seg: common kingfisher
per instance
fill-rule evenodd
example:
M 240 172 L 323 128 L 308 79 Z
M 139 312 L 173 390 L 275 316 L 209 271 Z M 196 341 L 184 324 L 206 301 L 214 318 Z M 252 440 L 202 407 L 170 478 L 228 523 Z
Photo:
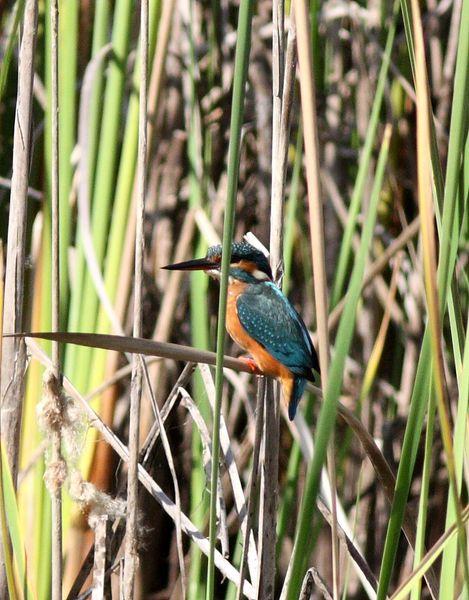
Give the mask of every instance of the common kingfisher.
M 317 355 L 306 326 L 298 312 L 273 281 L 272 272 L 266 256 L 252 245 L 244 241 L 232 244 L 227 303 L 227 313 L 226 328 L 232 339 L 243 349 L 251 355 L 258 372 L 279 379 L 281 384 L 283 399 L 287 406 L 290 420 L 294 419 L 298 404 L 304 391 L 307 380 L 315 382 L 314 370 L 319 373 L 319 364 Z M 203 270 L 212 277 L 220 279 L 222 245 L 216 245 L 209 248 L 204 258 L 168 265 L 162 268 L 172 270 Z

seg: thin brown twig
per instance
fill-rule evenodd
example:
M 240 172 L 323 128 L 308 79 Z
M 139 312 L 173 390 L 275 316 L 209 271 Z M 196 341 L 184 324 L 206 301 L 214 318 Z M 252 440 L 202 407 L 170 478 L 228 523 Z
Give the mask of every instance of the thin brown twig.
M 339 524 L 337 529 L 338 537 L 349 554 L 352 560 L 374 590 L 377 591 L 377 581 L 370 567 L 352 539 L 347 534 Z M 329 525 L 332 526 L 332 514 L 327 506 L 319 496 L 316 501 L 318 508 Z
M 162 11 L 159 24 L 156 47 L 153 61 L 151 77 L 148 90 L 148 107 L 151 112 L 156 111 L 161 92 L 164 75 L 164 69 L 170 36 L 172 31 L 171 25 L 174 14 L 174 10 L 175 0 L 166 0 L 162 5 Z M 148 147 L 151 147 L 153 137 L 155 128 L 156 119 L 149 119 L 147 126 L 147 133 Z
M 270 229 L 270 259 L 274 280 L 278 280 L 278 275 L 282 270 L 283 213 L 286 161 L 286 146 L 288 142 L 289 120 L 282 120 L 284 109 L 283 101 L 285 60 L 284 0 L 274 0 L 272 8 L 272 135 Z M 279 405 L 280 389 L 278 383 L 267 380 L 264 387 L 264 414 L 262 451 L 263 455 L 261 474 L 261 489 L 259 519 L 259 555 L 260 561 L 258 594 L 263 598 L 269 599 L 274 597 L 276 560 L 276 530 L 278 479 L 279 433 L 280 416 Z M 250 538 L 245 537 L 245 546 Z

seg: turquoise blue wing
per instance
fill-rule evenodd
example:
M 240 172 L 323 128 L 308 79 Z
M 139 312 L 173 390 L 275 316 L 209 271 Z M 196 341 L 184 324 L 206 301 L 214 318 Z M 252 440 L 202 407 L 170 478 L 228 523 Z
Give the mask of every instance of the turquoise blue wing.
M 289 301 L 273 283 L 268 282 L 264 283 L 249 285 L 244 293 L 237 298 L 237 311 L 240 322 L 249 335 L 264 347 L 271 355 L 295 374 L 314 381 L 312 370 L 320 371 L 317 356 L 307 329 L 301 317 Z

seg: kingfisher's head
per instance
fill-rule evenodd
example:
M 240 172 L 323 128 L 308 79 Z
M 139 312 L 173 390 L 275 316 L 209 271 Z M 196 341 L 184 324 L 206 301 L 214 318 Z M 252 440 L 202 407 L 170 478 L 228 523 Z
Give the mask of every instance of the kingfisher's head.
M 272 280 L 272 272 L 267 257 L 259 250 L 247 242 L 233 242 L 231 249 L 231 255 L 229 275 L 233 278 L 248 283 L 256 283 Z M 164 269 L 173 270 L 203 270 L 213 277 L 219 279 L 220 277 L 222 254 L 222 245 L 216 245 L 209 248 L 205 257 L 165 266 Z

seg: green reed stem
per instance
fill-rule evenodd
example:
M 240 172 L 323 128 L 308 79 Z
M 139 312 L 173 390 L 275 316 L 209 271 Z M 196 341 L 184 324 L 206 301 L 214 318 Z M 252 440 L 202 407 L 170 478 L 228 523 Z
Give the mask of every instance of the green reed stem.
M 212 446 L 212 461 L 210 495 L 210 513 L 209 530 L 210 548 L 208 568 L 206 599 L 212 600 L 214 596 L 214 582 L 215 576 L 214 553 L 217 533 L 216 522 L 217 487 L 219 468 L 219 434 L 223 379 L 223 362 L 225 335 L 226 303 L 228 283 L 228 274 L 231 257 L 231 246 L 233 235 L 236 198 L 238 179 L 238 171 L 242 125 L 244 112 L 244 102 L 251 38 L 251 25 L 254 4 L 254 0 L 241 0 L 240 4 L 237 30 L 238 36 L 236 47 L 230 130 L 230 141 L 228 155 L 228 169 L 227 196 L 224 223 L 220 291 L 217 332 L 217 359 L 215 383 L 216 392 L 213 423 Z

